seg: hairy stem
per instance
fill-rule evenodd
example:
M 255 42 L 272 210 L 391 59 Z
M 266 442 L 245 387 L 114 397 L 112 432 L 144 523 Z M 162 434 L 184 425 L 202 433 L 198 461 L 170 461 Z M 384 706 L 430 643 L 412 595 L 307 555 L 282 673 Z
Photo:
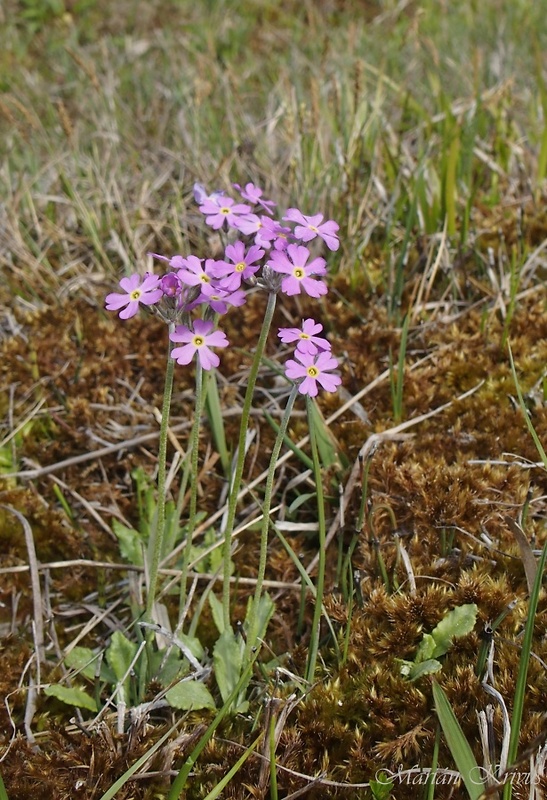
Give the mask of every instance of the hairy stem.
M 316 488 L 318 518 L 319 540 L 318 567 L 316 586 L 316 594 L 309 653 L 306 671 L 306 678 L 309 682 L 313 682 L 317 658 L 320 633 L 320 627 L 324 586 L 326 554 L 326 527 L 324 499 L 321 466 L 318 449 L 313 410 L 313 400 L 307 395 L 307 414 L 312 454 L 314 476 Z
M 151 560 L 149 568 L 149 579 L 145 617 L 145 621 L 151 622 L 153 607 L 156 595 L 159 565 L 162 553 L 165 534 L 166 478 L 167 444 L 174 371 L 174 361 L 170 354 L 174 344 L 169 340 L 160 430 L 158 457 L 158 494 L 156 519 L 148 549 L 151 554 Z M 174 330 L 174 323 L 169 324 L 169 334 Z
M 230 565 L 231 543 L 235 520 L 238 498 L 243 472 L 245 457 L 245 447 L 253 395 L 260 365 L 276 304 L 276 294 L 272 292 L 268 296 L 268 301 L 260 335 L 251 367 L 242 411 L 236 465 L 230 491 L 228 512 L 224 534 L 223 565 L 223 617 L 225 630 L 230 629 Z

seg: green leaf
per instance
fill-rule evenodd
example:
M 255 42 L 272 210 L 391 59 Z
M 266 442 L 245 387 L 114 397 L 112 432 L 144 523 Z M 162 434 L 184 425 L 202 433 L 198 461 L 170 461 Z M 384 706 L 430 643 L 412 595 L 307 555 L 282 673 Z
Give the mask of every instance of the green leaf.
M 486 789 L 481 778 L 481 770 L 478 766 L 470 746 L 464 734 L 445 693 L 435 680 L 432 685 L 436 711 L 446 740 L 451 753 L 471 800 L 478 800 Z
M 374 800 L 388 800 L 391 794 L 391 791 L 393 787 L 393 780 L 385 773 L 377 773 L 376 779 L 370 780 L 370 789 Z
M 429 659 L 433 656 L 436 646 L 436 642 L 434 636 L 430 634 L 424 634 L 421 642 L 418 648 L 414 662 L 416 665 Z
M 185 645 L 189 652 L 196 660 L 201 661 L 205 654 L 204 648 L 196 637 L 192 637 L 181 633 L 176 639 L 166 658 L 166 649 L 153 652 L 148 656 L 148 665 L 149 675 L 156 677 L 165 688 L 176 680 L 181 678 L 188 674 L 189 668 L 189 664 L 187 658 L 183 656 L 183 652 L 177 645 L 177 640 Z
M 222 603 L 212 591 L 209 595 L 209 601 L 211 609 L 214 622 L 220 634 L 224 633 L 224 625 L 223 608 Z
M 333 465 L 340 467 L 339 449 L 338 444 L 331 430 L 327 424 L 319 408 L 316 403 L 311 403 L 310 406 L 320 458 L 321 464 L 326 468 Z
M 89 648 L 76 646 L 67 655 L 64 660 L 67 667 L 75 670 L 90 680 L 96 679 L 96 665 L 100 655 Z M 104 660 L 101 661 L 99 679 L 110 684 L 115 684 L 116 680 L 115 676 Z
M 112 636 L 110 644 L 106 652 L 107 662 L 112 669 L 117 681 L 121 681 L 128 671 L 137 651 L 137 645 L 125 637 L 123 633 L 115 631 Z
M 413 664 L 410 669 L 408 676 L 411 681 L 417 680 L 425 675 L 435 673 L 442 669 L 442 663 L 435 659 L 428 659 L 419 663 Z
M 452 645 L 452 640 L 466 635 L 472 631 L 475 625 L 478 610 L 476 604 L 466 604 L 455 608 L 445 616 L 432 632 L 431 635 L 435 641 L 435 648 L 431 655 L 433 657 L 438 657 L 445 654 L 449 650 Z
M 174 646 L 167 655 L 165 649 L 152 652 L 148 654 L 148 667 L 149 675 L 158 680 L 165 688 L 188 673 L 188 669 L 187 662 L 183 661 L 180 651 Z
M 68 653 L 64 660 L 66 666 L 77 671 L 85 677 L 91 680 L 95 679 L 96 663 L 99 656 L 90 649 L 85 647 L 76 646 Z
M 268 624 L 275 610 L 275 606 L 270 596 L 266 592 L 260 596 L 257 614 L 256 629 L 256 636 L 260 639 L 264 638 Z M 248 632 L 251 628 L 251 623 L 253 615 L 253 598 L 249 598 L 245 621 L 245 627 Z
M 114 518 L 112 521 L 112 529 L 118 540 L 121 554 L 128 562 L 135 566 L 143 566 L 143 544 L 141 534 L 135 530 L 124 525 L 118 520 Z
M 298 496 L 290 505 L 287 509 L 287 515 L 292 516 L 297 509 L 302 505 L 307 502 L 314 499 L 316 496 L 316 492 L 312 492 L 308 493 L 304 493 Z
M 215 676 L 221 695 L 223 702 L 225 702 L 232 692 L 239 681 L 242 673 L 242 663 L 243 649 L 241 637 L 236 636 L 231 629 L 224 631 L 219 637 L 215 645 L 213 653 L 213 659 Z M 239 698 L 235 704 L 235 710 L 242 711 L 246 703 L 239 703 Z
M 76 688 L 66 687 L 58 684 L 54 684 L 44 688 L 44 694 L 54 697 L 69 705 L 87 709 L 94 712 L 98 711 L 97 705 L 94 699 L 83 690 Z
M 212 709 L 216 708 L 214 700 L 208 689 L 203 683 L 193 680 L 188 680 L 180 682 L 167 691 L 165 696 L 167 701 L 172 708 L 189 711 L 190 710 L 198 710 L 207 708 Z

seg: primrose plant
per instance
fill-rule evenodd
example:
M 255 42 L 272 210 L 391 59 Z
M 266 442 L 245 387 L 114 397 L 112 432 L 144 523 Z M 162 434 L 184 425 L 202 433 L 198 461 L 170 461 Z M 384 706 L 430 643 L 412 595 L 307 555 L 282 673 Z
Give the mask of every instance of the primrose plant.
M 280 220 L 275 217 L 276 203 L 265 198 L 261 189 L 250 182 L 244 187 L 234 184 L 238 200 L 220 191 L 209 193 L 197 183 L 193 194 L 206 223 L 225 238 L 225 250 L 221 259 L 201 258 L 193 254 L 150 254 L 162 270 L 158 273 L 133 274 L 120 280 L 120 290 L 106 296 L 106 310 L 118 312 L 121 321 L 132 318 L 145 305 L 166 323 L 169 343 L 159 445 L 157 509 L 148 544 L 146 606 L 141 621 L 145 631 L 146 678 L 151 678 L 150 665 L 158 663 L 158 647 L 152 636 L 165 616 L 160 614 L 158 584 L 160 562 L 170 554 L 165 552 L 166 540 L 173 547 L 173 535 L 166 535 L 166 465 L 168 424 L 175 365 L 185 367 L 195 362 L 195 414 L 188 447 L 189 461 L 185 466 L 190 491 L 188 518 L 181 545 L 179 615 L 168 648 L 169 652 L 182 642 L 200 657 L 203 651 L 184 628 L 188 599 L 189 568 L 194 550 L 192 542 L 198 513 L 197 503 L 199 426 L 211 377 L 220 363 L 219 352 L 230 344 L 222 328 L 221 317 L 245 303 L 249 292 L 264 292 L 266 309 L 249 372 L 245 398 L 241 414 L 239 442 L 231 471 L 227 509 L 222 528 L 222 601 L 211 594 L 210 601 L 219 636 L 212 655 L 215 677 L 223 702 L 231 696 L 266 630 L 274 605 L 263 589 L 275 470 L 296 396 L 306 396 L 317 495 L 320 536 L 320 557 L 316 588 L 316 604 L 306 677 L 312 680 L 316 662 L 323 587 L 325 522 L 318 450 L 314 429 L 313 400 L 320 389 L 334 393 L 341 382 L 330 344 L 322 334 L 322 325 L 313 318 L 304 319 L 300 327 L 278 329 L 280 342 L 295 349 L 282 368 L 292 387 L 272 451 L 263 499 L 260 550 L 255 592 L 247 611 L 245 640 L 233 632 L 230 611 L 231 548 L 244 467 L 246 441 L 253 396 L 278 297 L 300 295 L 319 298 L 327 293 L 325 258 L 317 254 L 324 245 L 332 252 L 339 248 L 338 224 L 318 213 L 309 217 L 296 208 L 289 208 Z M 246 706 L 244 685 L 234 705 L 240 710 Z M 183 649 L 181 660 L 189 670 L 182 680 L 191 672 Z M 196 697 L 190 697 L 189 706 L 196 707 Z M 206 669 L 192 675 L 207 675 Z

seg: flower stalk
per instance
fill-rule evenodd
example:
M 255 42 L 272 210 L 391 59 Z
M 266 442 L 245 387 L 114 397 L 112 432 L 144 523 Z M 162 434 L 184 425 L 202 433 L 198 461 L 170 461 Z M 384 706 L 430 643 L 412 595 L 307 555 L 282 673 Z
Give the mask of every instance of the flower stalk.
M 156 517 L 149 544 L 149 551 L 151 555 L 145 615 L 145 622 L 152 622 L 154 601 L 156 597 L 159 566 L 162 553 L 165 534 L 166 478 L 167 447 L 168 431 L 174 372 L 174 361 L 171 356 L 172 344 L 169 340 L 161 418 L 158 457 L 158 493 Z M 174 328 L 174 323 L 169 323 L 169 330 L 170 334 Z
M 224 534 L 223 561 L 223 618 L 225 631 L 230 629 L 230 571 L 231 543 L 237 508 L 238 496 L 241 484 L 245 458 L 245 445 L 254 391 L 260 365 L 266 342 L 272 321 L 276 303 L 276 296 L 275 292 L 270 292 L 262 326 L 254 357 L 249 374 L 248 382 L 242 411 L 236 463 L 234 474 L 230 489 L 228 512 Z
M 296 384 L 291 390 L 272 451 L 265 487 L 265 493 L 262 508 L 262 522 L 258 571 L 251 613 L 251 620 L 248 634 L 244 659 L 244 664 L 249 656 L 252 649 L 255 645 L 258 634 L 259 616 L 259 608 L 266 567 L 270 520 L 270 516 L 276 467 L 280 452 L 287 430 L 288 425 L 298 391 Z
M 201 420 L 206 394 L 204 390 L 203 369 L 199 360 L 196 365 L 196 384 L 195 409 L 190 441 L 190 498 L 189 513 L 181 574 L 179 609 L 179 615 L 183 614 L 186 604 L 188 571 L 192 548 L 192 540 L 195 529 L 197 509 L 199 438 Z M 179 627 L 182 621 L 179 617 Z
M 313 405 L 313 399 L 308 395 L 306 399 L 307 415 L 310 437 L 314 476 L 316 488 L 319 538 L 318 567 L 316 586 L 316 594 L 309 651 L 305 677 L 309 684 L 313 682 L 316 666 L 320 634 L 320 627 L 324 589 L 326 554 L 326 524 L 321 465 L 317 441 L 317 434 L 314 422 Z

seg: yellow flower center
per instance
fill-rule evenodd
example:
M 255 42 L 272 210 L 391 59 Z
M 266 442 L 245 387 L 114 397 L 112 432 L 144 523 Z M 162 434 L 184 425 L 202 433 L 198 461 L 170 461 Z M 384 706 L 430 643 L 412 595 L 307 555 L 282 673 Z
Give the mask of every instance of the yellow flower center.
M 220 209 L 220 213 L 226 215 L 230 214 L 230 210 L 231 211 L 229 207 L 224 207 Z
M 245 262 L 238 262 L 235 266 L 235 271 L 237 272 L 241 272 L 245 270 L 246 266 L 247 266 Z
M 195 335 L 193 338 L 192 342 L 195 347 L 200 347 L 204 345 L 205 341 L 204 337 L 203 337 L 199 335 Z
M 309 229 L 316 233 L 318 233 L 318 228 L 312 225 L 308 225 Z
M 295 267 L 293 271 L 293 276 L 299 280 L 305 277 L 305 271 L 300 267 Z
M 134 289 L 130 294 L 130 299 L 133 301 L 137 300 L 141 297 L 142 293 L 140 289 Z
M 312 365 L 307 367 L 307 375 L 312 378 L 315 379 L 319 374 L 319 370 L 314 366 Z
M 300 338 L 303 339 L 309 339 L 310 337 L 309 335 L 303 332 L 300 333 Z

